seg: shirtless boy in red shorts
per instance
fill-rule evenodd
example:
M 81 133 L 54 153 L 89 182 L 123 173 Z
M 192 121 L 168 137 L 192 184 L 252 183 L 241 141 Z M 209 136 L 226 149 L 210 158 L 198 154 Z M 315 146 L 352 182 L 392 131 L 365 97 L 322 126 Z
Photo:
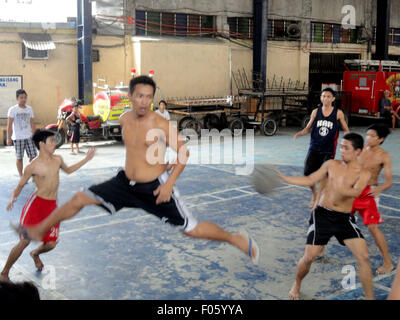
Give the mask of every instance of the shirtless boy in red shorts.
M 387 243 L 384 235 L 378 227 L 383 221 L 382 217 L 378 211 L 379 195 L 382 191 L 389 189 L 392 185 L 391 156 L 383 149 L 380 146 L 384 141 L 386 137 L 390 134 L 390 129 L 386 126 L 382 124 L 374 124 L 367 128 L 366 140 L 366 144 L 359 158 L 362 166 L 370 171 L 371 175 L 368 185 L 361 194 L 361 195 L 354 200 L 352 212 L 354 214 L 357 210 L 362 217 L 364 225 L 367 226 L 375 241 L 383 257 L 383 265 L 377 270 L 376 274 L 384 274 L 392 271 L 394 267 L 389 256 Z M 378 177 L 383 168 L 385 180 L 383 184 L 378 185 Z
M 33 225 L 39 223 L 52 213 L 57 206 L 57 196 L 59 181 L 59 174 L 60 168 L 68 174 L 77 170 L 93 158 L 95 152 L 95 148 L 91 148 L 84 159 L 71 166 L 67 166 L 60 155 L 54 155 L 55 147 L 54 133 L 46 130 L 36 130 L 32 137 L 34 144 L 39 150 L 39 156 L 36 158 L 26 167 L 17 187 L 13 191 L 10 202 L 7 206 L 7 211 L 11 210 L 23 188 L 32 176 L 37 189 L 25 204 L 22 211 L 20 222 L 23 226 Z M 36 267 L 40 272 L 43 268 L 43 264 L 39 257 L 40 254 L 47 252 L 55 248 L 59 232 L 59 223 L 46 233 L 42 239 L 42 243 L 37 249 L 33 250 L 30 254 L 34 261 Z M 10 269 L 20 256 L 24 250 L 29 245 L 30 240 L 21 238 L 19 242 L 11 251 L 7 261 L 0 275 L 0 281 L 10 281 L 9 276 Z

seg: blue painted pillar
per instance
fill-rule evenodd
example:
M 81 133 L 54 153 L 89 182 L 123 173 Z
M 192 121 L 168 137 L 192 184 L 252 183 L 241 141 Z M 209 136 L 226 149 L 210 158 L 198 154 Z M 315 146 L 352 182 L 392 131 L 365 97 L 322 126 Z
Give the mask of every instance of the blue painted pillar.
M 84 104 L 91 104 L 93 100 L 93 93 L 92 88 L 93 84 L 92 69 L 92 17 L 91 2 L 88 0 L 77 0 L 77 27 L 78 49 L 78 77 L 79 95 L 79 99 L 83 100 Z

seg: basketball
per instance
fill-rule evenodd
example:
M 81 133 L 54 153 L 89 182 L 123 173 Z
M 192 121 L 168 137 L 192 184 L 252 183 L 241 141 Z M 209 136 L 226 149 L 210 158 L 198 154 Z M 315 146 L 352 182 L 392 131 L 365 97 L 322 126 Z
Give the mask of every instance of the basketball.
M 252 173 L 250 176 L 250 182 L 255 191 L 256 191 L 260 194 L 264 195 L 272 193 L 274 190 L 282 184 L 282 179 L 277 169 L 273 166 L 269 164 L 256 164 Z

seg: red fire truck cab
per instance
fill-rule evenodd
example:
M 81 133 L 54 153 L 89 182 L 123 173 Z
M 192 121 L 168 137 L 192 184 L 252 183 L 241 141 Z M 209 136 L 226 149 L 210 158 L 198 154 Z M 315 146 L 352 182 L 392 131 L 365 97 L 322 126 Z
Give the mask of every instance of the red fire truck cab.
M 400 103 L 400 63 L 396 61 L 360 60 L 345 60 L 346 67 L 348 70 L 344 72 L 343 76 L 342 91 L 343 95 L 342 100 L 342 107 L 349 117 L 356 117 L 379 118 L 380 105 L 380 101 L 384 96 L 384 91 L 389 90 L 393 109 L 398 112 Z M 359 69 L 355 71 L 349 69 L 348 66 Z

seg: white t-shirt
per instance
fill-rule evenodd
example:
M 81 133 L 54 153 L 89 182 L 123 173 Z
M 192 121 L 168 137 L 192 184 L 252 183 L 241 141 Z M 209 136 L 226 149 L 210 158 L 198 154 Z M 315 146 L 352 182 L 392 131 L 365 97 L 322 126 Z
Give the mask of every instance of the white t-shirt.
M 13 119 L 12 137 L 10 138 L 13 140 L 19 140 L 31 138 L 32 134 L 30 119 L 34 117 L 33 108 L 27 105 L 24 109 L 18 106 L 20 105 L 15 105 L 10 107 L 8 111 L 8 117 Z
M 163 114 L 158 108 L 155 112 L 157 113 L 165 119 L 169 121 L 170 120 L 170 116 L 168 111 L 165 108 Z

